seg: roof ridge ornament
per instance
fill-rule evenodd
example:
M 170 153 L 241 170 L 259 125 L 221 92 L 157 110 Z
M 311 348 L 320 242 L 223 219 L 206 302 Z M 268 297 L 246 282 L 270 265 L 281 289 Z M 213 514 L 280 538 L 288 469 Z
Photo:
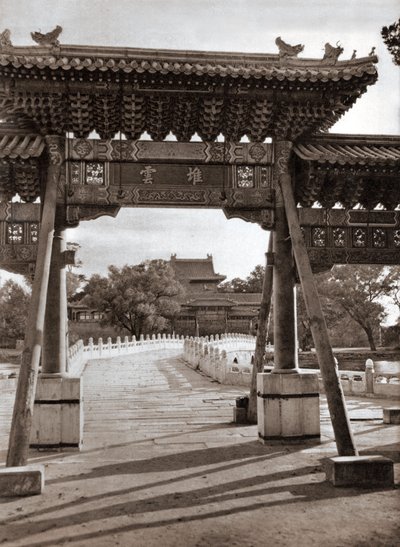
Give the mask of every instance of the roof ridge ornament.
M 0 50 L 6 50 L 13 47 L 10 37 L 11 37 L 11 32 L 9 29 L 5 29 L 4 31 L 0 33 Z
M 325 52 L 322 61 L 327 64 L 335 64 L 337 61 L 340 55 L 343 53 L 344 49 L 343 47 L 339 45 L 339 41 L 338 41 L 335 47 L 328 43 L 325 44 Z
M 279 51 L 279 55 L 282 60 L 282 58 L 293 57 L 297 57 L 299 53 L 303 51 L 304 49 L 304 45 L 300 44 L 295 45 L 293 46 L 283 41 L 280 36 L 276 38 L 275 43 L 278 47 Z
M 53 30 L 47 33 L 43 34 L 40 32 L 31 32 L 31 36 L 33 40 L 38 44 L 42 46 L 47 46 L 58 47 L 60 44 L 58 38 L 62 31 L 63 30 L 61 26 L 57 25 Z

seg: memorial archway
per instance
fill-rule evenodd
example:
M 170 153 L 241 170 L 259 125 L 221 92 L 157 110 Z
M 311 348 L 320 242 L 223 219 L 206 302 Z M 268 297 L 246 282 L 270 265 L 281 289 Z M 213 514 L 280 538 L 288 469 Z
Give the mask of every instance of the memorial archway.
M 228 218 L 239 217 L 273 231 L 273 253 L 269 253 L 274 282 L 275 384 L 297 371 L 293 289 L 295 277 L 294 257 L 309 313 L 340 455 L 356 453 L 311 270 L 344 262 L 400 263 L 399 175 L 400 139 L 388 137 L 336 135 L 325 133 L 376 80 L 375 56 L 339 61 L 342 49 L 326 45 L 323 59 L 299 58 L 300 49 L 278 41 L 278 55 L 166 51 L 60 45 L 51 34 L 39 47 L 13 47 L 11 42 L 0 47 L 0 116 L 2 264 L 9 268 L 35 269 L 32 303 L 11 434 L 8 465 L 21 465 L 26 459 L 39 359 L 42 352 L 45 374 L 62 374 L 65 366 L 65 288 L 65 227 L 106 214 L 115 215 L 121 207 L 158 206 L 222 208 Z M 289 398 L 305 399 L 315 397 L 315 392 L 302 387 L 300 377 Z M 266 400 L 287 400 L 287 391 L 278 386 L 261 396 Z M 42 206 L 9 204 L 16 193 L 29 203 L 40 197 Z M 171 131 L 179 142 L 163 141 Z M 139 141 L 144 130 L 154 141 Z M 189 142 L 196 131 L 203 142 Z M 300 438 L 312 437 L 301 426 Z M 88 139 L 94 129 L 101 140 Z M 262 436 L 267 440 L 277 435 L 267 431 Z M 128 140 L 112 138 L 121 131 Z M 225 142 L 213 142 L 221 132 Z M 45 324 L 43 351 L 40 337 Z M 318 201 L 323 209 L 310 208 Z M 246 134 L 250 143 L 239 142 Z M 365 209 L 353 210 L 359 202 Z M 385 210 L 373 211 L 381 203 Z M 333 209 L 340 202 L 345 209 Z

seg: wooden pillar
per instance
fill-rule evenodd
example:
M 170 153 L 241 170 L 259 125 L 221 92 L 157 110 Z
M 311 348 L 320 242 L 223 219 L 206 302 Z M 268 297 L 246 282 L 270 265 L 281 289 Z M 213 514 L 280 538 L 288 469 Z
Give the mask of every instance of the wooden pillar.
M 56 224 L 52 247 L 52 252 L 45 319 L 42 361 L 42 374 L 62 374 L 66 372 L 66 364 L 68 343 L 67 342 L 67 308 L 66 277 L 65 256 L 64 251 L 66 250 L 65 229 L 59 225 Z
M 273 242 L 274 255 L 273 278 L 274 313 L 274 367 L 272 373 L 259 373 L 257 377 L 258 434 L 260 442 L 267 443 L 276 441 L 318 441 L 320 437 L 318 374 L 304 373 L 298 369 L 297 358 L 294 276 L 294 267 L 291 242 L 283 198 L 279 182 L 282 175 L 288 173 L 291 143 L 287 142 L 274 143 L 275 222 Z
M 331 419 L 335 435 L 339 456 L 349 456 L 358 455 L 351 430 L 343 393 L 336 370 L 334 358 L 317 290 L 315 284 L 307 252 L 298 218 L 289 170 L 282 169 L 279 179 L 280 186 L 287 216 L 290 235 L 308 315 L 310 320 L 311 328 L 327 399 Z M 288 159 L 290 152 L 290 143 L 278 143 L 285 150 Z
M 268 247 L 268 251 L 266 254 L 266 267 L 263 281 L 262 294 L 260 306 L 259 318 L 256 342 L 254 361 L 252 369 L 252 375 L 247 414 L 247 421 L 253 423 L 257 423 L 257 374 L 263 371 L 263 362 L 265 351 L 268 322 L 270 312 L 273 282 L 273 266 L 271 258 L 273 247 L 273 238 L 270 232 Z
M 56 207 L 57 191 L 63 157 L 62 148 L 63 138 L 47 135 L 46 139 L 49 155 L 49 163 L 47 173 L 46 187 L 41 219 L 35 275 L 33 284 L 23 351 L 12 420 L 7 459 L 7 467 L 22 466 L 27 464 L 32 418 L 38 371 L 42 347 L 42 340 L 47 294 Z
M 277 192 L 275 214 L 275 229 L 273 233 L 274 262 L 273 271 L 273 282 L 274 290 L 273 294 L 274 304 L 274 364 L 273 373 L 290 373 L 297 372 L 298 368 L 296 341 L 295 306 L 294 288 L 295 284 L 294 275 L 294 268 L 291 244 L 284 205 L 279 191 Z

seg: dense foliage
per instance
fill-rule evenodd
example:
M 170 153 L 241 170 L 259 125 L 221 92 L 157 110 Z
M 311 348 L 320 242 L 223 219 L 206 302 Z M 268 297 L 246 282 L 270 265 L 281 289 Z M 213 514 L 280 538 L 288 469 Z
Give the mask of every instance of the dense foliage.
M 183 288 L 174 276 L 174 272 L 168 263 L 163 260 L 149 260 L 133 266 L 125 266 L 121 268 L 110 266 L 108 276 L 104 277 L 96 274 L 89 279 L 84 289 L 85 294 L 84 303 L 104 313 L 103 324 L 109 324 L 125 330 L 137 337 L 144 333 L 162 332 L 169 329 L 174 317 L 180 312 L 180 305 L 178 299 L 183 293 Z
M 3 342 L 9 342 L 24 338 L 26 322 L 30 300 L 30 293 L 19 284 L 11 280 L 7 280 L 0 289 L 0 337 Z
M 219 290 L 222 292 L 247 293 L 258 293 L 262 291 L 263 280 L 264 276 L 265 269 L 262 265 L 257 265 L 254 269 L 249 275 L 246 279 L 234 278 L 230 281 L 225 282 L 219 285 Z
M 351 326 L 351 322 L 357 323 L 366 334 L 371 349 L 376 349 L 376 334 L 381 323 L 387 314 L 382 298 L 388 298 L 400 308 L 400 268 L 370 265 L 337 265 L 329 272 L 315 276 L 315 278 L 328 329 L 333 329 L 345 320 Z M 239 278 L 223 283 L 220 287 L 222 291 L 239 292 L 261 292 L 265 268 L 259 264 L 245 280 Z M 297 305 L 299 344 L 304 350 L 312 346 L 312 338 L 309 319 L 306 310 L 300 286 L 298 292 Z
M 382 27 L 381 34 L 386 45 L 393 58 L 393 62 L 398 65 L 400 65 L 400 19 L 387 27 Z

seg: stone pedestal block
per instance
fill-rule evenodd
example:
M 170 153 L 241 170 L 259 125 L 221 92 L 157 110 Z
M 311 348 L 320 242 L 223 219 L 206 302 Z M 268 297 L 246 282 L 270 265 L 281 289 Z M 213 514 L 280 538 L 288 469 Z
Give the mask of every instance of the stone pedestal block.
M 242 408 L 234 407 L 233 410 L 233 422 L 239 424 L 247 424 L 247 410 L 246 408 Z
M 44 488 L 44 466 L 40 465 L 30 465 L 28 466 L 0 468 L 0 497 L 27 496 L 41 494 Z
M 291 373 L 258 373 L 257 378 L 257 385 L 258 397 L 257 401 L 258 425 L 258 434 L 260 442 L 283 441 L 304 441 L 313 439 L 317 441 L 320 439 L 320 422 L 318 376 L 317 374 L 300 371 Z
M 31 448 L 61 448 L 80 449 L 83 441 L 83 411 L 82 378 L 71 378 L 53 375 L 39 376 L 36 393 L 30 444 Z
M 391 407 L 389 408 L 384 408 L 383 411 L 383 423 L 388 424 L 400 424 L 400 407 Z
M 377 455 L 370 456 L 341 456 L 329 458 L 325 461 L 326 479 L 335 486 L 382 487 L 391 487 L 394 483 L 394 474 L 393 461 L 387 458 Z

